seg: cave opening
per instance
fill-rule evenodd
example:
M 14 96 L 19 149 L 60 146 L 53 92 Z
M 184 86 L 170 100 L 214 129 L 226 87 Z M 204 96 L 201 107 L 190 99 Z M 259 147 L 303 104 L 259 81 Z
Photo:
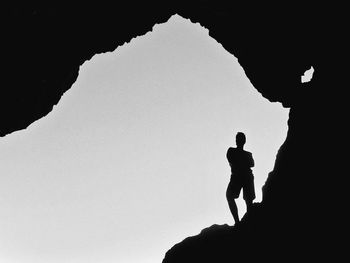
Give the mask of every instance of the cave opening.
M 278 103 L 271 103 L 255 90 L 235 57 L 208 35 L 208 30 L 175 14 L 167 23 L 154 26 L 153 31 L 135 39 L 112 52 L 96 55 L 81 66 L 78 79 L 49 115 L 30 125 L 27 129 L 7 136 L 1 143 L 1 158 L 4 164 L 0 168 L 3 176 L 0 181 L 1 204 L 0 219 L 1 239 L 8 257 L 14 257 L 19 251 L 28 258 L 50 261 L 54 258 L 77 258 L 76 262 L 82 262 L 88 258 L 99 260 L 106 258 L 119 262 L 160 262 L 166 252 L 172 245 L 212 224 L 233 223 L 224 194 L 231 174 L 225 155 L 227 148 L 234 145 L 234 136 L 237 131 L 244 131 L 247 137 L 246 149 L 253 153 L 256 164 L 254 171 L 258 203 L 261 199 L 261 188 L 273 167 L 276 154 L 287 133 L 288 110 Z M 240 197 L 239 206 L 240 216 L 246 211 L 244 203 Z M 138 253 L 130 256 L 130 247 L 139 247 Z

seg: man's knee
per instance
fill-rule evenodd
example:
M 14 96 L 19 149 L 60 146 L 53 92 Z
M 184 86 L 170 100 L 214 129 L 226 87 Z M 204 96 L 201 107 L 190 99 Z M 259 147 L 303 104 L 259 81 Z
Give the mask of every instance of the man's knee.
M 246 206 L 251 205 L 252 205 L 253 201 L 253 199 L 245 199 L 245 203 L 248 205 Z
M 236 198 L 237 199 L 239 197 L 232 192 L 228 191 L 226 193 L 226 197 L 229 203 L 230 202 L 234 202 Z
M 233 199 L 235 199 L 232 194 L 226 194 L 226 198 L 229 203 L 236 201 Z

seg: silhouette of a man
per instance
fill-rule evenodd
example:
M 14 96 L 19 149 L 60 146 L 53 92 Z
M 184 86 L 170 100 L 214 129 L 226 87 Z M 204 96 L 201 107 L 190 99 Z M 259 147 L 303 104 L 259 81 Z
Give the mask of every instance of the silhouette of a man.
M 236 223 L 240 222 L 239 221 L 238 211 L 235 199 L 238 198 L 241 190 L 243 187 L 243 199 L 246 201 L 247 211 L 249 211 L 255 198 L 254 179 L 251 167 L 254 167 L 254 161 L 251 153 L 243 149 L 246 139 L 245 134 L 239 131 L 236 136 L 236 142 L 237 148 L 230 147 L 227 152 L 227 158 L 231 168 L 231 178 L 227 188 L 226 195 L 228 202 L 230 210 L 233 216 Z

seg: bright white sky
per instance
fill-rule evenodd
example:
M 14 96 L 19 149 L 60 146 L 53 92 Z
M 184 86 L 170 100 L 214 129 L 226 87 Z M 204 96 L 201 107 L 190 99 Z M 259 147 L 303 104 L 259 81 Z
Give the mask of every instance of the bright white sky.
M 25 130 L 0 138 L 0 261 L 6 263 L 113 263 L 117 262 L 136 263 L 161 262 L 167 250 L 188 236 L 198 234 L 200 230 L 213 224 L 234 224 L 227 204 L 225 194 L 231 171 L 225 157 L 227 148 L 235 145 L 234 137 L 237 131 L 245 131 L 247 138 L 246 149 L 252 152 L 256 165 L 254 169 L 257 201 L 261 201 L 261 188 L 273 166 L 276 153 L 286 136 L 288 111 L 278 103 L 270 103 L 257 92 L 246 77 L 236 58 L 224 50 L 222 46 L 209 36 L 207 30 L 178 16 L 173 16 L 167 23 L 155 26 L 152 32 L 137 38 L 112 52 L 95 56 L 81 66 L 78 80 L 49 115 L 36 122 Z M 239 207 L 241 217 L 245 211 L 244 203 L 240 198 Z

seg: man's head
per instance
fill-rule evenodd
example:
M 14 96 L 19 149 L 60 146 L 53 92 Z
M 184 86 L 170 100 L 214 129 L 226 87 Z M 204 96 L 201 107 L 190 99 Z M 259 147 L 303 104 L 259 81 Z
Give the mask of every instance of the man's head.
M 242 148 L 243 150 L 244 143 L 245 145 L 246 139 L 245 134 L 242 132 L 238 132 L 236 135 L 236 144 L 238 148 Z

